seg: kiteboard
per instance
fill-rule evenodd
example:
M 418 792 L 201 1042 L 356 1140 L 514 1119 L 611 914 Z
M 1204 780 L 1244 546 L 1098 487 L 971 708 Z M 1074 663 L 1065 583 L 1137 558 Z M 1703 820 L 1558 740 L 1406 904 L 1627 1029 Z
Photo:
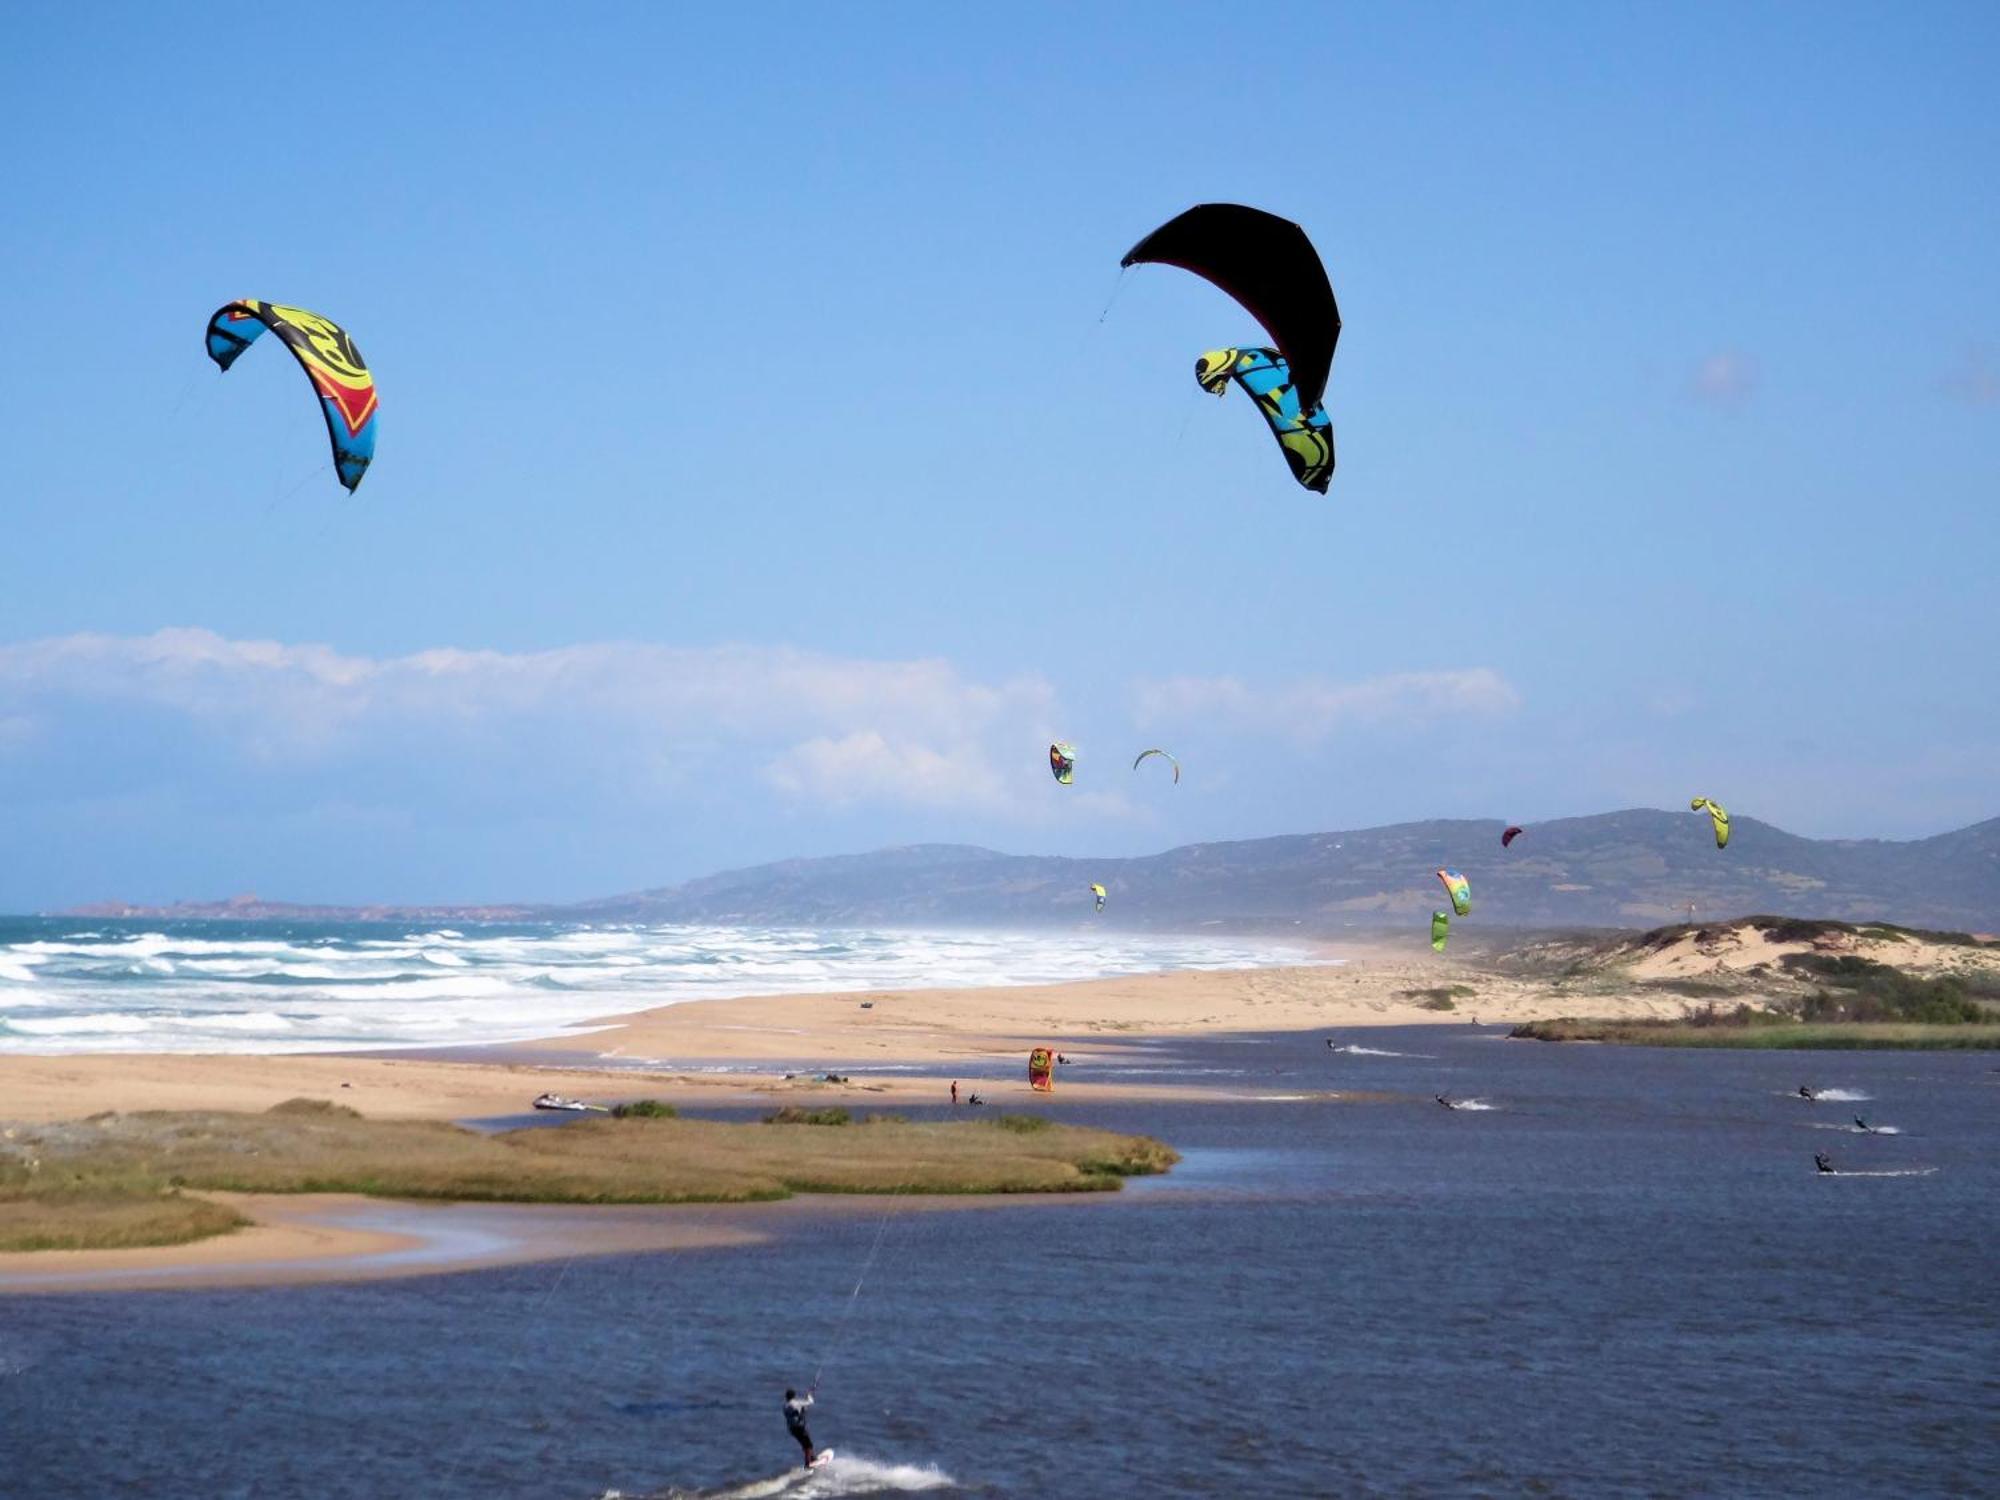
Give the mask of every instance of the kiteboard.
M 812 1461 L 806 1466 L 809 1470 L 824 1467 L 835 1455 L 835 1451 L 829 1447 L 818 1451 Z

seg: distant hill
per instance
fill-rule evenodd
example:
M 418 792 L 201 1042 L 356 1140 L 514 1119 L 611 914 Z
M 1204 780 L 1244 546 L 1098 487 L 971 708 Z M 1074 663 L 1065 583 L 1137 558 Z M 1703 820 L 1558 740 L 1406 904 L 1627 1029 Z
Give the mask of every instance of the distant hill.
M 1536 823 L 1504 851 L 1496 820 L 1438 820 L 1368 829 L 1189 845 L 1137 858 L 1084 859 L 1006 854 L 966 845 L 919 845 L 855 855 L 790 860 L 707 876 L 683 884 L 565 906 L 299 906 L 250 898 L 155 908 L 105 903 L 82 910 L 92 915 L 472 921 L 534 918 L 630 921 L 978 927 L 1071 924 L 1090 916 L 1089 883 L 1102 882 L 1109 890 L 1107 926 L 1175 930 L 1217 925 L 1235 928 L 1400 928 L 1420 920 L 1444 899 L 1433 869 L 1455 867 L 1471 882 L 1475 906 L 1463 929 L 1602 927 L 1648 928 L 1694 916 L 1705 922 L 1772 911 L 1984 933 L 2000 929 L 2000 818 L 1920 841 L 1813 840 L 1738 815 L 1728 850 L 1715 849 L 1707 818 L 1684 813 L 1636 810 Z
M 101 918 L 137 918 L 163 920 L 221 920 L 271 922 L 378 921 L 401 922 L 503 922 L 540 918 L 554 909 L 544 906 L 521 905 L 381 904 L 354 906 L 296 903 L 263 899 L 251 893 L 220 900 L 174 902 L 163 906 L 104 901 L 68 909 L 60 915 Z
M 1498 820 L 1438 820 L 1369 829 L 1190 845 L 1135 859 L 1084 859 L 1007 855 L 969 846 L 927 845 L 758 866 L 565 909 L 578 916 L 630 920 L 852 924 L 1023 925 L 1074 922 L 1088 911 L 1090 881 L 1107 885 L 1109 925 L 1184 929 L 1197 924 L 1300 925 L 1313 930 L 1402 926 L 1442 903 L 1443 891 L 1430 872 L 1442 865 L 1462 871 L 1471 883 L 1475 907 L 1468 923 L 1491 927 L 1649 927 L 1687 917 L 1690 901 L 1702 921 L 1774 911 L 1978 931 L 2000 928 L 2000 819 L 1919 841 L 1813 840 L 1737 816 L 1729 849 L 1717 851 L 1705 817 L 1635 810 L 1535 824 L 1503 851 Z

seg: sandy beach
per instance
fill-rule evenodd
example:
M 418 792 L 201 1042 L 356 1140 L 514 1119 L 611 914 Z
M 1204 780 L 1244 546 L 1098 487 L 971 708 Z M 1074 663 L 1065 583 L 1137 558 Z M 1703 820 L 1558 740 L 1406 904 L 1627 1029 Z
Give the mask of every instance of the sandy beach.
M 299 1096 L 327 1099 L 383 1119 L 463 1119 L 519 1114 L 543 1091 L 608 1100 L 650 1096 L 685 1105 L 806 1094 L 871 1101 L 935 1100 L 945 1079 L 994 1097 L 1030 1096 L 1023 1069 L 1028 1048 L 1044 1043 L 1092 1060 L 1115 1059 L 1150 1039 L 1202 1034 L 1334 1030 L 1381 1025 L 1496 1023 L 1548 1018 L 1573 1005 L 1536 985 L 1459 962 L 1390 949 L 1362 949 L 1314 966 L 1170 973 L 1052 985 L 788 995 L 694 1001 L 607 1017 L 538 1041 L 439 1054 L 129 1054 L 0 1057 L 5 1120 L 30 1122 L 80 1118 L 103 1111 L 218 1109 L 253 1112 Z M 1218 1097 L 1211 1089 L 1173 1083 L 1066 1083 L 1054 1099 L 1137 1098 L 1194 1102 Z M 907 1075 L 866 1074 L 847 1084 L 826 1084 L 823 1074 L 857 1066 L 909 1068 Z M 1457 985 L 1464 990 L 1449 1011 L 1426 1008 L 1427 991 Z M 1636 1015 L 1677 1008 L 1658 999 L 1625 1001 L 1617 1009 Z

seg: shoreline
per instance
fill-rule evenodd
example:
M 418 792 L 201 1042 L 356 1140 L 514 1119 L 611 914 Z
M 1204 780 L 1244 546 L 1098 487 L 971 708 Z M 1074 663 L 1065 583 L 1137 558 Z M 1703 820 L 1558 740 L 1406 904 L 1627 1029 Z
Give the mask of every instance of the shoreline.
M 113 1110 L 260 1110 L 300 1095 L 346 1105 L 372 1118 L 460 1120 L 525 1115 L 539 1093 L 597 1093 L 607 1100 L 648 1096 L 688 1106 L 798 1102 L 798 1096 L 865 1104 L 935 1102 L 953 1076 L 967 1089 L 1008 1098 L 1196 1102 L 1219 1097 L 1211 1085 L 1062 1080 L 1058 1096 L 1030 1092 L 1024 1075 L 1028 1049 L 1045 1044 L 1093 1062 L 1137 1061 L 1151 1047 L 1182 1037 L 1552 1018 L 1564 1009 L 1527 982 L 1490 975 L 1461 963 L 1360 948 L 1335 965 L 1165 972 L 1043 985 L 833 992 L 691 1000 L 592 1018 L 540 1039 L 441 1049 L 295 1053 L 43 1053 L 0 1056 L 0 1122 L 43 1123 Z M 1419 994 L 1449 984 L 1477 991 L 1451 1011 L 1427 1009 Z M 853 1083 L 826 1083 L 823 1074 L 851 1071 Z
M 357 1194 L 261 1194 L 206 1192 L 198 1195 L 233 1207 L 253 1221 L 238 1231 L 180 1245 L 113 1249 L 0 1252 L 0 1296 L 286 1286 L 383 1280 L 627 1254 L 733 1249 L 753 1246 L 834 1218 L 1121 1201 L 1112 1193 L 975 1194 L 803 1194 L 774 1202 L 653 1205 L 594 1205 L 381 1199 Z
M 377 1119 L 476 1121 L 531 1116 L 531 1099 L 546 1091 L 607 1101 L 651 1096 L 682 1107 L 762 1107 L 786 1103 L 943 1106 L 951 1079 L 1000 1110 L 1114 1102 L 1204 1105 L 1260 1098 L 1237 1087 L 1158 1081 L 1072 1081 L 1059 1073 L 1056 1093 L 1033 1092 L 1024 1074 L 1028 1048 L 1046 1044 L 1089 1064 L 1141 1063 L 1161 1044 L 1184 1038 L 1537 1019 L 1567 1007 L 1540 987 L 1448 960 L 1363 948 L 1335 963 L 1290 968 L 1178 971 L 1047 985 L 803 994 L 689 1001 L 601 1017 L 543 1039 L 432 1053 L 91 1054 L 0 1057 L 0 1143 L 11 1126 L 153 1110 L 263 1111 L 294 1097 L 324 1099 Z M 575 1254 L 548 1226 L 608 1212 L 619 1234 L 589 1253 L 687 1248 L 685 1215 L 657 1209 L 644 1232 L 632 1228 L 646 1211 L 529 1205 L 413 1205 L 393 1200 L 234 1195 L 228 1200 L 254 1222 L 247 1230 L 181 1245 L 110 1251 L 41 1251 L 0 1255 L 0 1292 L 172 1285 L 262 1284 L 439 1272 Z M 830 1204 L 822 1195 L 729 1209 L 734 1235 L 749 1237 Z M 438 1237 L 448 1215 L 461 1229 L 486 1217 L 505 1222 L 504 1232 Z M 1452 1011 L 1425 1004 L 1449 985 L 1469 992 Z M 909 1198 L 911 1205 L 976 1207 L 979 1200 Z M 1047 1196 L 1009 1195 L 1011 1204 Z

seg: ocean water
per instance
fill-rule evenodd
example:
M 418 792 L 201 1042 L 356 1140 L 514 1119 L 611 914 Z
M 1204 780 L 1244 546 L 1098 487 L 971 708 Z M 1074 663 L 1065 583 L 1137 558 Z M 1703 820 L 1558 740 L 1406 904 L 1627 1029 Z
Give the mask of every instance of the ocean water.
M 2000 1300 L 1992 1295 L 2000 1184 L 2000 1075 L 1989 1055 L 1696 1053 L 1512 1043 L 1470 1027 L 1343 1034 L 1372 1053 L 1334 1054 L 1317 1035 L 1152 1045 L 1132 1065 L 1229 1090 L 1215 1105 L 1046 1103 L 1063 1116 L 1153 1132 L 1185 1151 L 1181 1168 L 1096 1202 L 809 1219 L 754 1248 L 597 1258 L 361 1285 L 0 1298 L 0 1492 L 9 1496 L 386 1497 L 594 1500 L 604 1495 L 1273 1496 L 1932 1496 L 2000 1494 Z M 778 1412 L 783 1390 L 820 1374 L 813 1435 L 842 1456 L 821 1475 L 800 1476 Z M 1897 1136 L 1829 1133 L 1859 1108 Z M 1866 1098 L 1813 1104 L 1795 1097 L 1800 1083 Z M 1073 1076 L 1113 1076 L 1123 1062 L 1084 1057 Z M 1481 1113 L 1441 1110 L 1438 1094 L 1487 1102 Z M 1812 1169 L 1824 1148 L 1842 1175 Z
M 427 929 L 380 923 L 151 922 L 0 917 L 0 1052 L 277 1052 L 472 1045 L 526 1039 L 602 1015 L 695 999 L 764 994 L 1040 983 L 1177 969 L 1237 968 L 1312 961 L 1302 947 L 1261 940 L 1120 934 L 1095 926 L 1025 934 L 537 923 Z

